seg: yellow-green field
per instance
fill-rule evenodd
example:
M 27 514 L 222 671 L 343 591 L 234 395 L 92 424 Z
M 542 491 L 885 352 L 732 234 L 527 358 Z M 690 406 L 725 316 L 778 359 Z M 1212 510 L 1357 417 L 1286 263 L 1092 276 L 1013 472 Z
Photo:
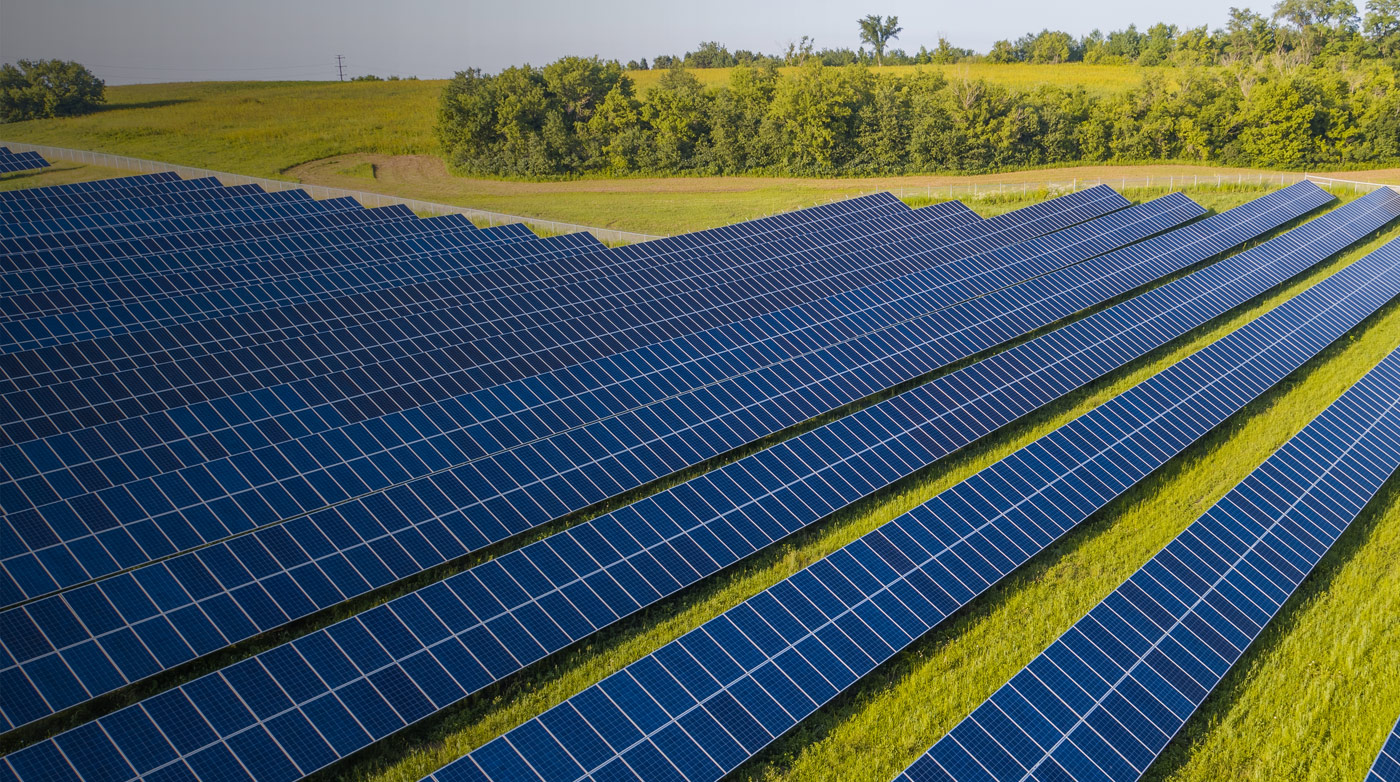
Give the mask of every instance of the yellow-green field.
M 940 72 L 950 79 L 982 79 L 994 84 L 1021 89 L 1032 89 L 1042 86 L 1053 86 L 1067 88 L 1083 87 L 1092 94 L 1103 95 L 1116 93 L 1138 84 L 1146 72 L 1172 73 L 1168 68 L 1145 68 L 1134 65 L 1093 65 L 1081 63 L 1067 63 L 1048 65 L 1017 63 L 1011 64 L 967 63 L 947 65 L 896 65 L 871 67 L 872 72 L 905 75 L 926 71 Z M 707 86 L 726 84 L 733 69 L 729 68 L 692 69 L 696 77 Z M 639 89 L 643 91 L 655 85 L 666 72 L 661 70 L 627 72 Z M 791 74 L 797 67 L 781 67 L 780 74 Z

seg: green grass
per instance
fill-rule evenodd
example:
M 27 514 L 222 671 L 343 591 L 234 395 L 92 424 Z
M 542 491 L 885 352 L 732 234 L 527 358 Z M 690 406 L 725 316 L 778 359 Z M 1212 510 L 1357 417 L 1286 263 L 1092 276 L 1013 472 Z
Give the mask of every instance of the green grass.
M 1400 308 L 1393 306 L 1366 325 L 1087 523 L 771 747 L 736 775 L 745 780 L 886 780 L 917 756 L 1398 344 Z M 1374 713 L 1376 703 L 1394 703 L 1400 691 L 1395 638 L 1400 510 L 1393 487 L 1326 560 L 1239 668 L 1246 672 L 1230 678 L 1152 772 L 1155 779 L 1271 779 L 1278 768 L 1299 779 L 1359 778 L 1394 715 Z M 405 736 L 332 769 L 335 778 L 375 782 L 412 781 L 529 718 L 937 493 L 1235 329 L 1400 233 L 1393 229 L 1254 303 L 936 465 L 888 496 L 859 505 L 642 614 L 407 732 Z M 1276 680 L 1326 691 L 1302 710 L 1268 684 Z M 1315 683 L 1320 657 L 1329 667 L 1325 683 Z M 1290 711 L 1290 720 L 1280 726 L 1280 711 Z
M 347 166 L 339 171 L 342 175 L 372 180 L 376 179 L 376 168 L 374 164 L 367 162 L 361 162 Z

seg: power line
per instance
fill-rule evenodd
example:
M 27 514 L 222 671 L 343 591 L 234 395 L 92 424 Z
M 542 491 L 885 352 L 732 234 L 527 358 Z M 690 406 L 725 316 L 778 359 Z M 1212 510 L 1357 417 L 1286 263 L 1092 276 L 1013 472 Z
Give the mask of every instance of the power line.
M 336 56 L 339 75 L 339 80 L 343 82 L 344 80 L 344 59 L 343 55 L 337 54 Z

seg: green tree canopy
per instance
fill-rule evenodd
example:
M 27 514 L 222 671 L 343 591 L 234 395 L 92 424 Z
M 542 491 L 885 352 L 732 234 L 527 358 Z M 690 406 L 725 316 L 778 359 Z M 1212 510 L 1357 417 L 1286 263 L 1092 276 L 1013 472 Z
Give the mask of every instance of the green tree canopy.
M 884 52 L 889 41 L 898 38 L 899 34 L 904 29 L 899 25 L 897 16 L 884 17 L 877 15 L 868 15 L 858 21 L 861 42 L 870 45 L 875 52 L 877 63 L 882 65 Z
M 6 64 L 0 67 L 0 121 L 9 122 L 36 119 L 72 116 L 89 112 L 105 101 L 105 83 L 78 62 L 54 60 L 20 60 L 14 65 Z

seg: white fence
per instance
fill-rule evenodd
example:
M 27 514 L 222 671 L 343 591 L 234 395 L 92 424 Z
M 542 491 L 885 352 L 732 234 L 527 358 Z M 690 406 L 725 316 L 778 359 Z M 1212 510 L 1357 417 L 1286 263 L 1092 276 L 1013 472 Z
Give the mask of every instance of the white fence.
M 269 190 L 300 188 L 318 198 L 353 197 L 366 206 L 403 204 L 420 213 L 435 214 L 457 213 L 487 224 L 523 223 L 553 234 L 588 231 L 603 241 L 613 243 L 635 243 L 663 237 L 613 229 L 599 228 L 366 192 L 262 178 L 102 153 L 0 140 L 0 145 L 19 151 L 34 150 L 50 160 L 62 160 L 149 173 L 172 171 L 189 178 L 214 176 L 227 185 L 253 183 Z M 1206 187 L 1289 185 L 1306 179 L 1330 190 L 1348 189 L 1359 192 L 1397 186 L 1297 173 L 1259 173 L 1255 174 L 1182 175 L 1128 177 L 1078 178 L 1056 181 L 1008 183 L 981 183 L 915 186 L 902 186 L 890 190 L 903 200 L 979 200 L 1044 192 L 1053 195 L 1105 184 L 1122 191 L 1141 188 L 1165 188 L 1170 190 Z M 846 198 L 866 194 L 852 191 Z
M 50 161 L 61 160 L 145 173 L 172 171 L 186 178 L 217 177 L 224 185 L 255 184 L 267 190 L 301 189 L 318 199 L 352 197 L 367 207 L 401 204 L 423 214 L 462 214 L 476 221 L 492 225 L 524 223 L 549 234 L 560 234 L 588 231 L 602 241 L 616 244 L 642 242 L 663 237 L 647 234 L 587 226 L 531 217 L 506 214 L 375 193 L 242 175 L 137 158 L 80 150 L 0 140 L 0 145 L 15 151 L 36 151 Z

